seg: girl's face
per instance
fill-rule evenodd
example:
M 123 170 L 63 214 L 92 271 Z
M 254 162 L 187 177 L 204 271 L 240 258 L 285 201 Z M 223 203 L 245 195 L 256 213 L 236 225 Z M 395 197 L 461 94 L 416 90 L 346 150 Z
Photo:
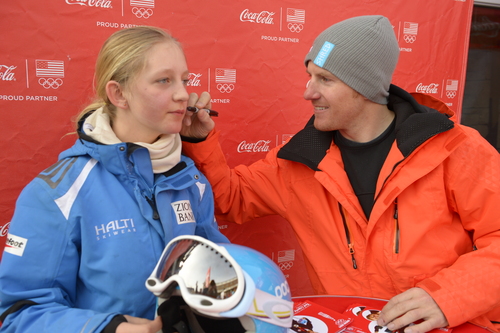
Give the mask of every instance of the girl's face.
M 178 45 L 172 42 L 162 42 L 152 47 L 146 54 L 145 68 L 134 77 L 124 90 L 123 94 L 126 100 L 126 107 L 118 110 L 113 125 L 116 134 L 123 142 L 140 142 L 151 143 L 157 140 L 160 135 L 180 133 L 189 95 L 186 89 L 189 73 L 184 53 Z

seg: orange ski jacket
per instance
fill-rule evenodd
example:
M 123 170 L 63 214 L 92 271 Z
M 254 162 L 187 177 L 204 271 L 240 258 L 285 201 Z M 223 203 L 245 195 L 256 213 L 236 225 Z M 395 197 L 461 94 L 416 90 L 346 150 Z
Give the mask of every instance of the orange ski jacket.
M 263 216 L 277 214 L 289 221 L 303 250 L 309 277 L 317 294 L 352 295 L 388 299 L 413 287 L 423 288 L 432 296 L 445 315 L 451 328 L 468 321 L 493 331 L 497 330 L 492 322 L 500 322 L 500 215 L 497 210 L 500 200 L 500 157 L 498 152 L 474 130 L 453 122 L 453 112 L 439 100 L 423 94 L 410 94 L 392 84 L 388 107 L 396 113 L 396 139 L 379 174 L 373 209 L 367 220 L 344 170 L 340 151 L 333 141 L 333 132 L 320 132 L 313 127 L 312 121 L 286 143 L 273 149 L 262 159 L 249 166 L 240 165 L 230 170 L 218 142 L 219 133 L 214 131 L 201 143 L 183 142 L 184 152 L 193 159 L 212 184 L 216 202 L 216 211 L 221 219 L 242 223 Z

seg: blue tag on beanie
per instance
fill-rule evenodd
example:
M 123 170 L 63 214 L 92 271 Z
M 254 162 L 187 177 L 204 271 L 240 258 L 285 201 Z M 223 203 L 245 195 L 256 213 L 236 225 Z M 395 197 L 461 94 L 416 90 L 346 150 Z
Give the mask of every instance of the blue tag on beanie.
M 331 52 L 335 46 L 335 45 L 327 41 L 325 41 L 321 49 L 316 57 L 313 63 L 320 67 L 324 67 L 323 66 Z

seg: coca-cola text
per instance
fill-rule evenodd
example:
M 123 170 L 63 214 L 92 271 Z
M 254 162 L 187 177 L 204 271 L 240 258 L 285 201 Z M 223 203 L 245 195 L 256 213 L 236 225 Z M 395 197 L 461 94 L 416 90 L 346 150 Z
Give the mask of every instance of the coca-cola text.
M 273 19 L 274 12 L 264 11 L 259 12 L 261 13 L 254 13 L 249 11 L 249 9 L 245 9 L 240 15 L 240 21 L 245 22 L 250 22 L 262 24 L 274 24 Z
M 438 93 L 438 89 L 439 85 L 440 84 L 432 83 L 428 85 L 424 85 L 421 83 L 419 83 L 416 88 L 416 92 L 430 94 L 436 94 Z
M 84 6 L 94 7 L 105 8 L 113 8 L 111 0 L 66 0 L 66 3 L 71 5 L 76 4 Z
M 15 76 L 13 70 L 17 68 L 16 66 L 12 66 L 0 65 L 0 80 L 5 81 L 15 81 Z
M 248 152 L 268 152 L 269 150 L 269 145 L 271 141 L 272 140 L 260 140 L 254 143 L 247 143 L 246 141 L 242 141 L 238 146 L 237 150 L 239 153 Z

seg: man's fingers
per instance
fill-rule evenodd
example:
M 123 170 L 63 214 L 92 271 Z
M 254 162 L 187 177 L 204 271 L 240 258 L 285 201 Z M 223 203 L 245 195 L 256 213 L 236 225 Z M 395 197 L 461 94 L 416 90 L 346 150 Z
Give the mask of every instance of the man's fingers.
M 405 327 L 409 325 L 422 318 L 420 314 L 418 309 L 413 309 L 415 310 L 411 310 L 404 312 L 404 314 L 397 317 L 392 320 L 388 321 L 387 325 L 384 326 L 386 326 L 392 331 L 400 329 Z
M 377 321 L 378 325 L 387 326 L 387 324 L 393 321 L 397 318 L 405 314 L 409 311 L 413 309 L 411 302 L 408 302 L 407 294 L 403 293 L 391 298 L 388 303 L 384 306 L 379 317 Z
M 193 92 L 194 93 L 190 93 L 187 106 L 195 106 L 195 104 L 196 104 L 198 100 L 198 96 L 197 94 Z
M 196 106 L 199 108 L 210 108 L 211 106 L 211 98 L 209 93 L 205 91 L 201 93 L 201 94 L 196 102 Z
M 448 323 L 443 313 L 437 304 L 427 292 L 420 288 L 412 288 L 392 298 L 383 308 L 377 322 L 380 325 L 385 326 L 392 331 L 404 328 L 404 333 L 424 333 L 436 328 L 446 327 Z

